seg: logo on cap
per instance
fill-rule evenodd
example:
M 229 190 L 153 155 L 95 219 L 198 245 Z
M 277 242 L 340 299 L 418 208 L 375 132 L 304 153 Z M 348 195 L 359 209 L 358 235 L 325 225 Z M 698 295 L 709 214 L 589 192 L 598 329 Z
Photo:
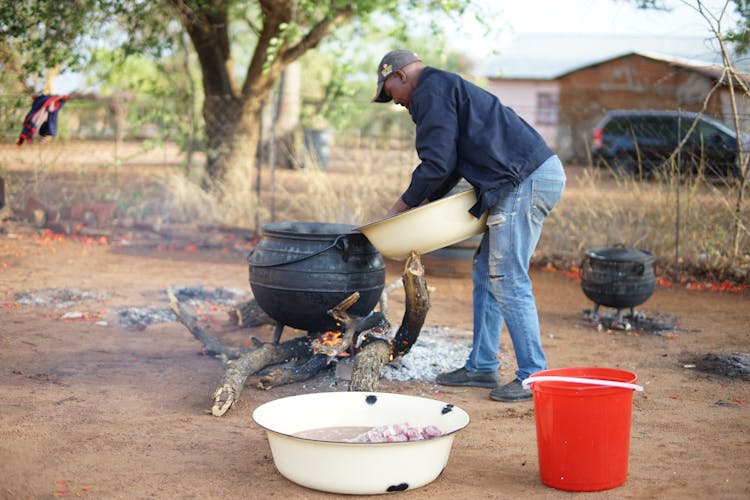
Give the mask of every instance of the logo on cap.
M 387 102 L 392 99 L 385 93 L 384 88 L 385 80 L 395 72 L 414 62 L 420 61 L 419 57 L 415 52 L 407 50 L 396 50 L 388 53 L 384 56 L 377 68 L 377 77 L 378 79 L 376 92 L 373 101 L 376 102 Z

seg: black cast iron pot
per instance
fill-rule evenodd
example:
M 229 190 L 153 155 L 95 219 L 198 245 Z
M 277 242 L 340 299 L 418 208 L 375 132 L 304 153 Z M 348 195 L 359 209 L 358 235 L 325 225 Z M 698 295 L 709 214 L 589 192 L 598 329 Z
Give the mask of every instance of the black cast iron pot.
M 261 240 L 248 257 L 251 289 L 258 304 L 267 314 L 281 325 L 286 325 L 311 332 L 327 331 L 335 328 L 335 322 L 326 312 L 356 291 L 360 293 L 360 298 L 347 312 L 353 315 L 364 316 L 370 313 L 378 302 L 384 287 L 385 277 L 385 266 L 382 257 L 363 234 L 353 231 L 354 225 L 312 222 L 281 222 L 264 225 Z
M 644 250 L 627 248 L 623 246 L 614 247 L 586 249 L 582 266 L 581 285 L 584 293 L 588 298 L 597 304 L 620 309 L 634 307 L 643 303 L 651 296 L 655 288 L 655 278 L 653 267 L 654 255 Z

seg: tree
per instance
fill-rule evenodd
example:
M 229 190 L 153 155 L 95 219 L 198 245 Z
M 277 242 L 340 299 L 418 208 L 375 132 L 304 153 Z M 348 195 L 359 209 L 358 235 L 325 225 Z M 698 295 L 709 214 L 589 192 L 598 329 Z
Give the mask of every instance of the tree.
M 706 19 L 710 23 L 714 23 L 723 17 L 732 3 L 737 15 L 736 26 L 726 28 L 728 29 L 720 34 L 720 40 L 727 43 L 731 43 L 735 53 L 739 55 L 748 53 L 750 50 L 750 0 L 727 0 L 721 9 L 712 12 L 703 1 L 699 0 L 692 1 L 684 0 L 680 2 L 691 7 L 692 7 Z M 634 3 L 640 8 L 645 9 L 668 10 L 670 9 L 665 0 L 626 0 Z
M 55 66 L 74 67 L 83 63 L 86 51 L 82 49 L 89 40 L 110 31 L 110 43 L 122 45 L 123 53 L 144 52 L 159 53 L 174 47 L 177 39 L 173 30 L 175 19 L 189 36 L 201 70 L 204 97 L 202 110 L 207 146 L 207 174 L 213 186 L 220 187 L 232 172 L 241 174 L 241 165 L 253 158 L 257 134 L 255 120 L 285 67 L 316 47 L 336 29 L 355 20 L 364 28 L 372 18 L 393 26 L 393 32 L 405 32 L 415 13 L 427 11 L 453 15 L 462 14 L 472 6 L 472 0 L 361 0 L 345 2 L 340 0 L 317 1 L 313 0 L 164 0 L 160 2 L 145 2 L 137 0 L 80 0 L 65 2 L 54 0 L 22 0 L 0 5 L 0 42 L 28 56 L 25 62 L 28 71 L 38 71 Z M 242 58 L 242 50 L 250 48 L 245 69 L 240 71 L 235 63 Z
M 736 196 L 734 202 L 734 223 L 732 229 L 732 259 L 736 261 L 740 258 L 740 242 L 747 230 L 743 221 L 743 210 L 745 195 L 750 183 L 750 152 L 746 151 L 745 135 L 740 125 L 738 106 L 738 96 L 750 97 L 746 76 L 739 74 L 735 67 L 732 51 L 736 54 L 746 53 L 750 47 L 748 32 L 750 25 L 750 3 L 746 0 L 725 0 L 722 5 L 715 9 L 709 8 L 703 0 L 680 0 L 683 4 L 692 8 L 702 17 L 714 39 L 717 41 L 722 62 L 723 71 L 716 84 L 704 101 L 708 103 L 708 98 L 721 84 L 725 84 L 729 89 L 730 100 L 729 104 L 732 110 L 732 124 L 736 133 L 737 165 Z M 735 29 L 724 30 L 727 13 L 732 2 L 739 17 Z M 665 7 L 661 0 L 635 0 L 640 8 L 664 9 Z M 673 156 L 687 139 L 695 126 L 693 122 L 676 150 Z

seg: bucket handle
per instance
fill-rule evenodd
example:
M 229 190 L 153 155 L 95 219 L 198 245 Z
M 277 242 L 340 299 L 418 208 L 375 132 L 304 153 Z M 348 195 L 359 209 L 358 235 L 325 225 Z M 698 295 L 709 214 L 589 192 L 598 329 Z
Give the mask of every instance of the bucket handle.
M 557 376 L 533 376 L 533 375 L 523 380 L 522 384 L 523 388 L 528 389 L 530 384 L 537 382 L 566 382 L 605 386 L 616 387 L 638 391 L 644 391 L 643 387 L 639 385 L 630 383 L 606 380 L 577 377 Z
M 345 262 L 348 261 L 350 247 L 349 242 L 345 235 L 340 235 L 336 237 L 331 245 L 315 252 L 287 261 L 277 263 L 265 264 L 259 264 L 251 262 L 251 257 L 253 256 L 255 249 L 252 249 L 249 253 L 246 260 L 251 265 L 255 267 L 264 268 L 277 267 L 295 263 L 311 258 L 335 247 L 340 247 L 342 251 L 342 257 Z

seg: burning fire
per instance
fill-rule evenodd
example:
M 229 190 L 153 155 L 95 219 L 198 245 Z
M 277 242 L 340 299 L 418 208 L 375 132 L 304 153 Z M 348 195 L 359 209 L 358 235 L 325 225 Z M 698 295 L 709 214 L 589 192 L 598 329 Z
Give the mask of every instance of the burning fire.
M 320 334 L 319 340 L 321 345 L 330 347 L 334 347 L 343 342 L 342 333 L 338 331 L 328 331 Z
M 367 337 L 372 337 L 392 344 L 396 332 L 386 321 L 381 321 L 380 323 L 368 330 L 361 332 L 353 340 L 351 331 L 342 332 L 341 330 L 334 330 L 319 333 L 312 342 L 312 349 L 315 354 L 323 354 L 329 357 L 329 361 L 336 357 L 345 357 L 350 356 L 359 351 L 363 348 L 363 343 Z M 393 359 L 393 352 L 391 352 L 391 359 Z M 407 347 L 404 352 L 408 351 L 408 345 Z
M 334 352 L 339 356 L 350 356 L 346 351 L 338 352 L 337 346 L 339 346 L 343 341 L 342 331 L 328 331 L 320 333 L 318 337 L 314 340 L 312 345 L 314 353 L 332 354 Z

